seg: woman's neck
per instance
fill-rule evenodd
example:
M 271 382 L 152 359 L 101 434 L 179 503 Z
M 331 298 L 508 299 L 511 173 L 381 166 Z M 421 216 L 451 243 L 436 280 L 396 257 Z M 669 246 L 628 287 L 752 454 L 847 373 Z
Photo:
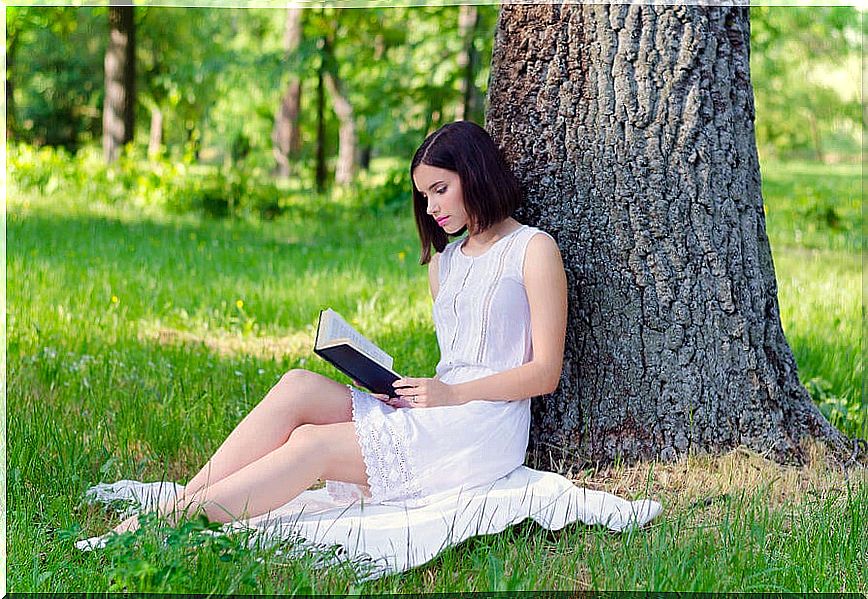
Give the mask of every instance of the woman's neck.
M 480 233 L 470 233 L 463 247 L 473 250 L 483 250 L 489 247 L 494 243 L 505 235 L 513 231 L 521 225 L 514 219 L 509 217 Z

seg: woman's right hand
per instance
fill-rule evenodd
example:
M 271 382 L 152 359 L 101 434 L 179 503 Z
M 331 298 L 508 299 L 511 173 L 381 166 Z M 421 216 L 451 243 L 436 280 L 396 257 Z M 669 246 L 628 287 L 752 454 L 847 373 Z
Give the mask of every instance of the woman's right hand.
M 408 401 L 400 397 L 390 397 L 389 395 L 385 394 L 370 393 L 371 396 L 394 408 L 402 408 L 411 407 Z
M 412 407 L 407 400 L 399 397 L 391 397 L 386 394 L 370 393 L 371 396 L 395 408 Z M 354 385 L 358 388 L 364 388 L 363 385 L 354 379 L 352 379 Z

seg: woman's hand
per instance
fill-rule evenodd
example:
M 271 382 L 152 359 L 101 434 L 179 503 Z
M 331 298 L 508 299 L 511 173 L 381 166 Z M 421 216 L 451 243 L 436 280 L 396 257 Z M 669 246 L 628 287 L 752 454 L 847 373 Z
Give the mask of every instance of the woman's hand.
M 452 385 L 446 384 L 435 378 L 417 378 L 405 377 L 394 382 L 393 386 L 398 397 L 406 406 L 415 408 L 460 405 Z
M 374 398 L 395 408 L 403 408 L 412 407 L 411 404 L 402 398 L 386 395 L 388 394 L 380 394 L 371 392 L 367 392 Z M 366 388 L 362 384 L 354 379 L 351 379 L 355 387 L 362 389 Z

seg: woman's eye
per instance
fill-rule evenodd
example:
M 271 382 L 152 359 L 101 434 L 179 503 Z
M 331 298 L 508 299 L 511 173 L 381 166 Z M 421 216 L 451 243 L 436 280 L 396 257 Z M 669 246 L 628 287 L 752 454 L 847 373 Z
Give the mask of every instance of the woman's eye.
M 437 193 L 441 194 L 445 193 L 446 189 L 445 187 L 440 189 L 439 190 L 438 188 Z

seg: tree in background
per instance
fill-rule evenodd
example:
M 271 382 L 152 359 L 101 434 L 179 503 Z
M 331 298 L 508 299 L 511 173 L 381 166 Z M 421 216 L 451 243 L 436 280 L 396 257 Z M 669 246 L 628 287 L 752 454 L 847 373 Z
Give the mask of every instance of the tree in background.
M 272 134 L 273 152 L 276 165 L 274 175 L 281 177 L 288 177 L 291 172 L 291 160 L 297 157 L 300 149 L 301 139 L 299 128 L 299 120 L 301 105 L 301 79 L 296 72 L 290 72 L 286 89 L 281 99 L 275 120 L 274 129 Z M 286 23 L 284 37 L 285 60 L 289 64 L 298 62 L 297 54 L 301 43 L 303 10 L 299 8 L 286 8 Z
M 781 327 L 774 267 L 766 230 L 754 129 L 754 104 L 749 69 L 748 8 L 599 5 L 506 5 L 501 10 L 494 51 L 487 123 L 528 192 L 528 201 L 518 218 L 552 232 L 558 240 L 569 276 L 570 314 L 563 374 L 559 390 L 535 403 L 531 447 L 537 461 L 554 468 L 564 456 L 570 464 L 659 457 L 667 461 L 692 451 L 719 452 L 742 444 L 785 462 L 804 458 L 803 438 L 821 438 L 838 456 L 849 456 L 854 445 L 825 420 L 798 379 L 796 363 Z
M 475 47 L 475 35 L 479 20 L 478 10 L 475 5 L 460 5 L 459 12 L 459 32 L 463 45 L 457 60 L 458 67 L 464 71 L 460 81 L 460 88 L 462 100 L 456 113 L 456 120 L 471 120 L 477 123 L 481 120 L 478 116 L 482 108 L 479 93 L 475 83 L 475 77 L 478 66 L 479 57 Z
M 751 76 L 754 83 L 757 111 L 761 118 L 757 119 L 757 135 L 761 150 L 780 157 L 812 158 L 820 161 L 858 155 L 861 124 L 861 91 L 859 83 L 862 13 L 854 7 L 781 7 L 760 6 L 751 8 Z M 850 80 L 828 80 L 828 72 L 848 65 L 853 74 Z
M 340 77 L 334 53 L 335 33 L 339 26 L 342 11 L 337 9 L 327 25 L 327 32 L 324 38 L 322 61 L 324 82 L 329 92 L 334 110 L 339 122 L 338 153 L 335 171 L 335 183 L 340 186 L 349 185 L 353 181 L 356 171 L 356 152 L 357 142 L 355 118 L 353 107 L 344 89 L 346 85 Z
M 116 160 L 124 144 L 132 140 L 134 135 L 135 115 L 135 17 L 131 0 L 119 0 L 108 8 L 109 36 L 104 65 L 105 81 L 105 96 L 103 108 L 103 148 L 106 161 L 110 163 Z
M 7 139 L 24 140 L 34 144 L 60 146 L 75 152 L 82 141 L 88 141 L 99 135 L 99 104 L 102 98 L 103 77 L 101 63 L 104 58 L 103 47 L 93 48 L 87 41 L 94 36 L 105 37 L 105 14 L 92 15 L 92 11 L 78 11 L 63 7 L 42 6 L 38 7 L 8 6 L 7 11 L 6 59 Z
M 245 170 L 281 171 L 275 152 L 287 142 L 284 109 L 291 113 L 294 79 L 305 89 L 316 89 L 324 25 L 310 8 L 301 21 L 299 46 L 287 60 L 287 10 L 266 8 L 211 10 L 179 7 L 137 6 L 135 11 L 137 147 L 150 147 L 152 157 L 165 151 L 167 159 L 193 161 L 239 169 L 242 155 Z M 343 11 L 334 34 L 340 41 L 331 47 L 342 96 L 352 111 L 356 139 L 355 164 L 364 167 L 374 158 L 408 156 L 423 135 L 457 115 L 483 122 L 481 100 L 487 90 L 497 8 L 493 5 L 374 7 Z M 751 61 L 757 108 L 757 140 L 764 155 L 822 157 L 829 161 L 858 155 L 861 117 L 858 96 L 844 96 L 832 80 L 822 84 L 814 75 L 825 72 L 839 73 L 835 63 L 858 64 L 859 12 L 847 7 L 754 7 Z M 8 7 L 8 135 L 15 141 L 64 146 L 72 150 L 101 138 L 108 7 Z M 311 185 L 315 179 L 318 152 L 322 152 L 322 169 L 339 155 L 341 121 L 330 95 L 324 90 L 322 123 L 318 117 L 316 94 L 297 113 L 292 185 Z

